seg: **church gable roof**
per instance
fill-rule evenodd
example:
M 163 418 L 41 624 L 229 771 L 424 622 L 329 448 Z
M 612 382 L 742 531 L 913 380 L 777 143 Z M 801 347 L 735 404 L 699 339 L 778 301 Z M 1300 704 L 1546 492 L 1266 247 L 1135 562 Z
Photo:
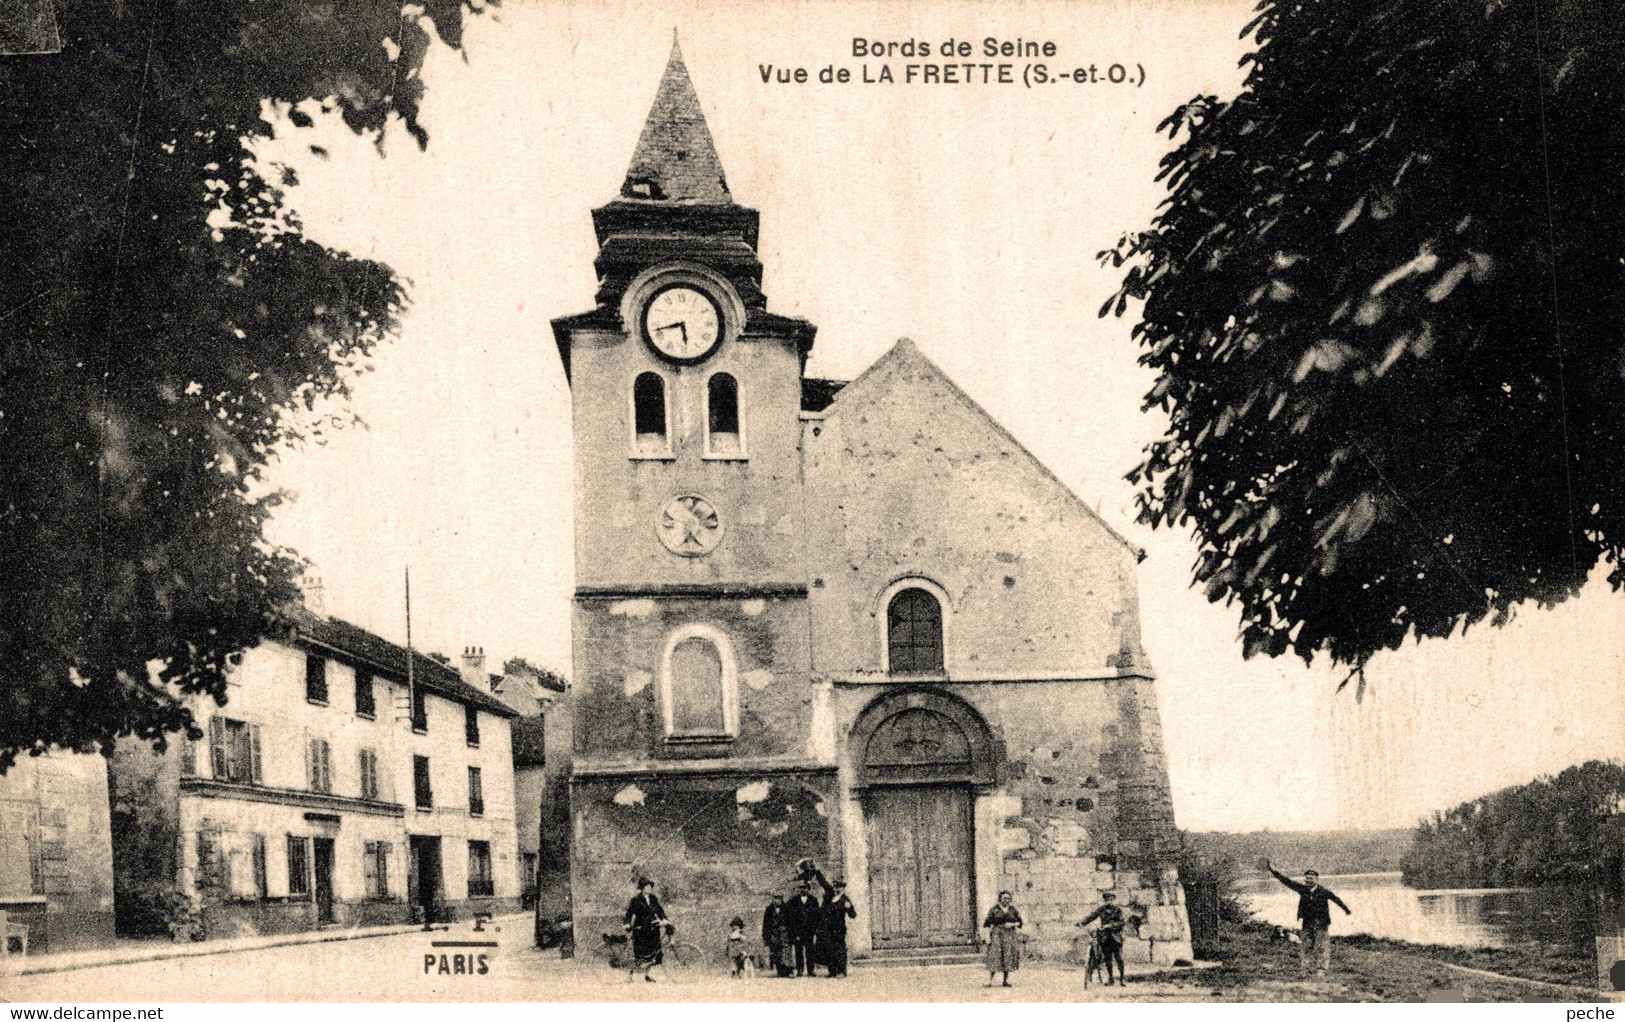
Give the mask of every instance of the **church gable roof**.
M 911 369 L 918 370 L 940 383 L 950 396 L 983 422 L 1089 518 L 1138 558 L 1143 558 L 1144 551 L 1121 535 L 1024 445 L 959 386 L 910 339 L 905 337 L 898 340 L 890 350 L 837 392 L 828 407 L 825 417 L 834 417 L 866 400 L 884 401 L 884 391 L 870 394 Z
M 630 164 L 621 193 L 622 199 L 717 205 L 733 203 L 718 156 L 674 33 L 671 55 Z

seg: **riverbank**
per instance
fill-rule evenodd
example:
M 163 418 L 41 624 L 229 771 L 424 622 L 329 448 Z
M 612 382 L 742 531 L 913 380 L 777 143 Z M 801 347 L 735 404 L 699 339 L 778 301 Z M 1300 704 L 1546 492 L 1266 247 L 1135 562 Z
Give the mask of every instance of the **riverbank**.
M 1595 960 L 1573 947 L 1553 947 L 1541 953 L 1517 948 L 1467 948 L 1412 944 L 1402 941 L 1358 935 L 1333 939 L 1333 972 L 1323 980 L 1302 976 L 1296 944 L 1272 939 L 1273 927 L 1261 922 L 1224 927 L 1216 947 L 1198 949 L 1199 956 L 1224 963 L 1190 978 L 1190 987 L 1208 987 L 1208 997 L 1230 1000 L 1336 1000 L 1402 1002 L 1467 1000 L 1480 1001 L 1606 1001 L 1606 996 L 1595 988 Z

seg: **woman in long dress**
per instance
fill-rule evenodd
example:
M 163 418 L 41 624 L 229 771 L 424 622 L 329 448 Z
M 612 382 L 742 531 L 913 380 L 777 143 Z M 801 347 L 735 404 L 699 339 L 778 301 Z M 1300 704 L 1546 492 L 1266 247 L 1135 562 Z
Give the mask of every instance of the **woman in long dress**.
M 624 928 L 629 935 L 633 960 L 629 970 L 628 982 L 632 982 L 641 968 L 646 982 L 655 982 L 651 972 L 653 967 L 661 964 L 663 959 L 663 930 L 671 926 L 656 894 L 654 881 L 641 877 L 637 884 L 638 894 L 632 898 L 623 917 Z
M 988 987 L 993 986 L 994 974 L 1003 973 L 1002 986 L 1010 987 L 1009 974 L 1019 969 L 1021 953 L 1018 931 L 1023 924 L 1019 911 L 1013 906 L 1013 894 L 1009 890 L 999 892 L 997 904 L 991 908 L 982 925 L 990 931 L 986 956 L 986 967 L 989 973 Z

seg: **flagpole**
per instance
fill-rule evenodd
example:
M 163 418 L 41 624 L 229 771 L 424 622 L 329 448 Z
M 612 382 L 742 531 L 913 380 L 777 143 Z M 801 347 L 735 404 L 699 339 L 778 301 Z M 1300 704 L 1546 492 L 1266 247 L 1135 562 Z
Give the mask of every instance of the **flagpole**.
M 410 569 L 407 565 L 404 569 L 405 587 L 405 621 L 406 625 L 407 675 L 409 694 L 409 716 L 415 713 L 415 685 L 411 623 Z
M 410 568 L 408 564 L 404 569 L 405 622 L 406 626 L 406 672 L 409 698 L 408 713 L 409 727 L 415 732 L 415 715 L 416 705 L 414 655 L 411 625 Z M 430 904 L 427 900 L 423 904 L 423 932 L 433 931 L 434 927 L 430 912 Z M 423 878 L 420 874 L 419 885 L 423 883 Z

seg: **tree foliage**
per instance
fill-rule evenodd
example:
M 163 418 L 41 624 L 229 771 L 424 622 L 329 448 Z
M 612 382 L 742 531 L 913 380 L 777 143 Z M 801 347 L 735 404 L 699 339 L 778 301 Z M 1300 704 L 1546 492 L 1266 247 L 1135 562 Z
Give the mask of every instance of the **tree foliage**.
M 1459 805 L 1419 824 L 1401 864 L 1405 884 L 1429 888 L 1472 888 L 1530 886 L 1559 884 L 1618 894 L 1625 830 L 1621 825 L 1621 813 L 1625 808 L 1625 767 L 1613 762 L 1591 761 L 1524 785 L 1508 788 Z
M 1161 125 L 1177 143 L 1161 164 L 1169 195 L 1150 226 L 1100 255 L 1125 273 L 1102 316 L 1144 302 L 1134 333 L 1157 379 L 1146 404 L 1169 415 L 1169 427 L 1134 473 L 1144 522 L 1193 526 L 1200 548 L 1194 576 L 1211 597 L 1239 604 L 1246 654 L 1329 656 L 1352 666 L 1411 637 L 1441 637 L 1487 618 L 1503 624 L 1520 600 L 1549 605 L 1576 593 L 1599 560 L 1612 563 L 1611 584 L 1625 584 L 1620 545 L 1625 536 L 1625 186 L 1625 6 L 1617 0 L 1264 0 L 1246 33 L 1257 32 L 1244 87 L 1234 100 L 1196 96 Z
M 19 752 L 55 744 L 83 750 L 127 734 L 155 740 L 192 725 L 182 695 L 202 692 L 224 700 L 224 671 L 239 651 L 282 622 L 278 609 L 296 598 L 297 556 L 266 544 L 261 529 L 276 496 L 264 496 L 261 474 L 272 448 L 314 428 L 285 413 L 347 392 L 348 381 L 394 324 L 405 297 L 389 267 L 330 250 L 304 237 L 273 182 L 252 164 L 245 140 L 263 129 L 262 104 L 319 102 L 358 132 L 378 132 L 392 114 L 402 117 L 421 143 L 418 70 L 433 31 L 456 46 L 465 12 L 460 0 L 433 0 L 407 8 L 382 0 L 56 0 L 60 53 L 0 59 L 0 174 L 7 212 L 0 308 L 0 634 L 0 770 Z

